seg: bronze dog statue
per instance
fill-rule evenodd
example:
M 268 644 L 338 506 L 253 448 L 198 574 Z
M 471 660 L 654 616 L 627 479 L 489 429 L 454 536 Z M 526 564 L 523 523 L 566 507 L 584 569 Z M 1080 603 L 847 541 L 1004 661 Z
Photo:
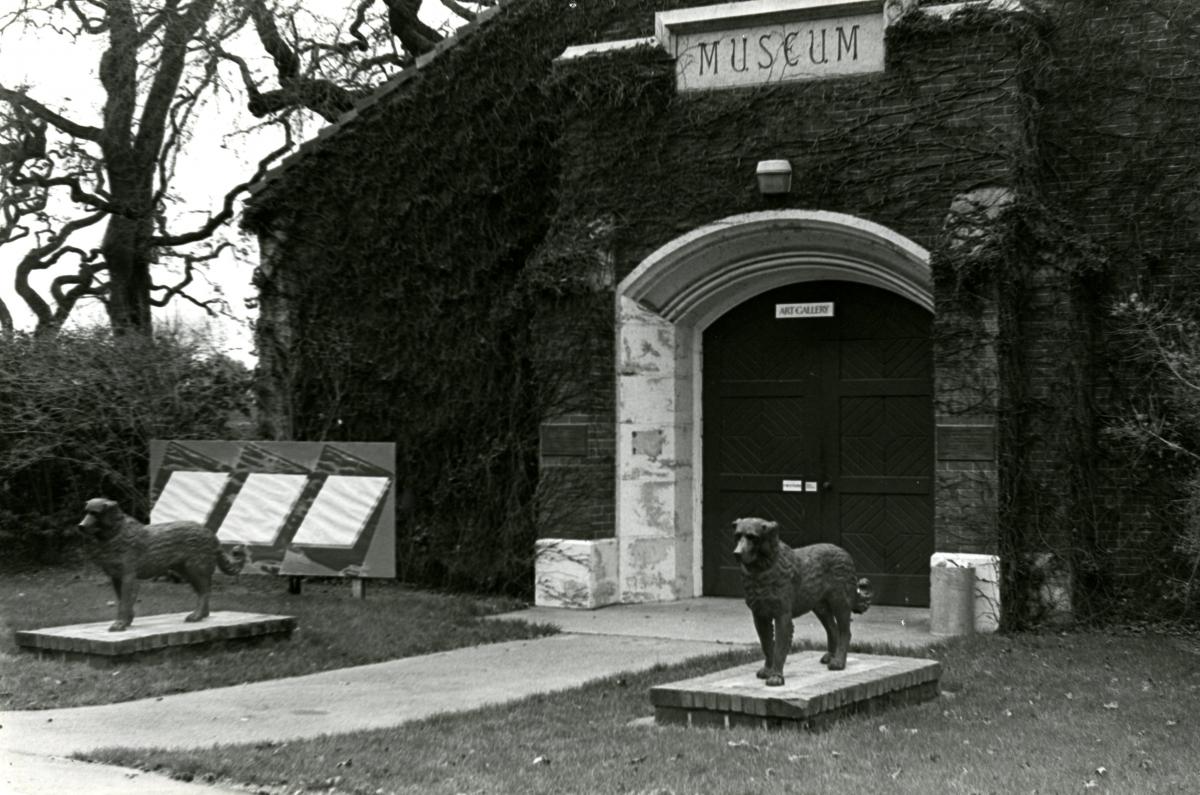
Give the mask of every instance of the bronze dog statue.
M 757 674 L 769 686 L 784 685 L 783 667 L 793 639 L 793 619 L 811 610 L 821 622 L 827 634 L 827 651 L 820 660 L 831 670 L 844 670 L 850 638 L 850 613 L 864 613 L 869 606 L 871 595 L 869 579 L 857 579 L 854 562 L 848 552 L 834 544 L 820 543 L 793 549 L 779 540 L 778 523 L 759 518 L 743 518 L 734 521 L 737 543 L 733 554 L 741 564 L 746 602 L 751 611 L 766 663 Z
M 140 580 L 173 573 L 189 582 L 197 595 L 197 607 L 184 619 L 192 623 L 209 616 L 209 597 L 214 569 L 218 567 L 225 574 L 236 575 L 241 571 L 246 558 L 244 549 L 236 546 L 230 555 L 222 550 L 215 534 L 199 523 L 182 521 L 147 526 L 124 514 L 116 502 L 103 498 L 88 500 L 79 528 L 92 542 L 94 559 L 111 580 L 118 599 L 117 618 L 108 631 L 122 631 L 132 623 L 134 607 Z

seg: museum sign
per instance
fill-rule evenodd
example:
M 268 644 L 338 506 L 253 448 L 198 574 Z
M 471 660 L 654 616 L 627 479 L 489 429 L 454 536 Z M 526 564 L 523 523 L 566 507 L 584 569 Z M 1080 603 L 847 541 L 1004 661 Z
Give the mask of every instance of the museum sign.
M 676 87 L 681 91 L 735 88 L 801 80 L 881 72 L 884 68 L 884 48 L 885 14 L 880 0 L 837 2 L 806 0 L 759 0 L 657 13 L 656 18 L 656 39 L 676 60 Z

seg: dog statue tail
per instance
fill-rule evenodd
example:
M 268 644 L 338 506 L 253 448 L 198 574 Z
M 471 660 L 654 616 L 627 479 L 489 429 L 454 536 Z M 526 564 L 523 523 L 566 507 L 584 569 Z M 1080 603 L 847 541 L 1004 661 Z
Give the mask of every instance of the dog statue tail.
M 869 578 L 864 577 L 858 579 L 856 593 L 854 601 L 851 607 L 852 612 L 859 614 L 865 613 L 870 606 L 873 594 Z
M 241 545 L 236 545 L 228 553 L 220 549 L 216 561 L 218 567 L 222 573 L 229 575 L 236 575 L 241 572 L 247 560 L 247 553 L 245 547 Z

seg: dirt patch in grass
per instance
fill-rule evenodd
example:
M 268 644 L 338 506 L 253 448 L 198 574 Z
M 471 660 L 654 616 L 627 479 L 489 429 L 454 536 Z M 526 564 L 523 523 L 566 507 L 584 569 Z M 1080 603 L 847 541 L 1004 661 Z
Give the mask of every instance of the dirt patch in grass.
M 365 600 L 353 599 L 346 581 L 307 580 L 300 595 L 288 594 L 286 579 L 262 576 L 216 577 L 211 609 L 294 615 L 299 627 L 290 640 L 223 647 L 201 653 L 187 650 L 154 656 L 136 663 L 94 667 L 83 661 L 43 659 L 14 645 L 14 631 L 113 619 L 113 590 L 101 573 L 85 569 L 50 569 L 6 574 L 0 581 L 0 621 L 5 627 L 0 639 L 0 710 L 52 708 L 114 702 L 309 673 L 482 644 L 554 634 L 553 628 L 516 621 L 485 621 L 482 617 L 520 608 L 515 600 L 414 591 L 392 581 L 370 581 Z M 192 591 L 186 584 L 152 581 L 143 584 L 136 614 L 184 613 L 192 608 Z

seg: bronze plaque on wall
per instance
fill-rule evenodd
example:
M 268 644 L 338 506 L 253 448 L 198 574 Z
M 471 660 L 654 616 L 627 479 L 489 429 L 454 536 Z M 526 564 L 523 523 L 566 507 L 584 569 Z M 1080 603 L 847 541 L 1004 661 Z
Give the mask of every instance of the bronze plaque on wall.
M 995 461 L 995 425 L 939 425 L 936 430 L 937 459 L 944 461 Z
M 540 427 L 540 454 L 544 457 L 585 457 L 588 453 L 588 425 L 578 423 L 543 423 Z

